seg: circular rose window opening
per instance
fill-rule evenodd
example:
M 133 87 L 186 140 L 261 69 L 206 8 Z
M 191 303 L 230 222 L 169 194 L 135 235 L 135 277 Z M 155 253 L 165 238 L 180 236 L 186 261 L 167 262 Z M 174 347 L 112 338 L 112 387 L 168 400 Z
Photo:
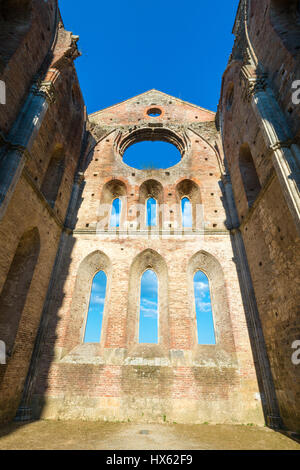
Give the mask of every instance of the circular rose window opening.
M 161 115 L 162 113 L 161 109 L 157 108 L 151 108 L 147 111 L 147 115 L 151 117 L 157 117 Z

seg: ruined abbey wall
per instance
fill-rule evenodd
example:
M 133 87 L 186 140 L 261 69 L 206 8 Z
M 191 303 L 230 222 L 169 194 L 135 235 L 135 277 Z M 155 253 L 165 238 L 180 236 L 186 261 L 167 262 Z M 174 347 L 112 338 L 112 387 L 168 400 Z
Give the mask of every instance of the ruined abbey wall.
M 223 138 L 224 150 L 232 184 L 241 230 L 249 264 L 254 290 L 275 386 L 281 417 L 285 426 L 295 431 L 299 430 L 300 390 L 298 365 L 292 363 L 292 345 L 299 337 L 299 310 L 300 300 L 299 291 L 299 189 L 299 132 L 300 107 L 292 101 L 293 83 L 299 76 L 300 17 L 296 9 L 298 2 L 253 1 L 241 3 L 234 31 L 236 38 L 232 56 L 223 78 L 220 110 L 223 127 Z M 248 177 L 251 172 L 252 180 Z
M 0 235 L 1 239 L 0 256 L 0 337 L 6 344 L 6 365 L 1 365 L 0 378 L 0 421 L 14 418 L 21 398 L 38 329 L 55 259 L 59 245 L 80 154 L 84 128 L 84 107 L 73 62 L 78 54 L 75 38 L 63 29 L 56 1 L 41 2 L 37 1 L 7 1 L 1 3 L 1 45 L 6 44 L 6 50 L 1 52 L 1 78 L 6 84 L 6 105 L 0 105 L 0 153 L 1 157 L 0 170 Z M 11 35 L 14 26 L 16 31 Z
M 0 80 L 5 83 L 7 103 L 0 108 L 0 339 L 6 346 L 6 364 L 0 364 L 0 422 L 29 418 L 131 420 L 140 421 L 257 423 L 299 432 L 299 367 L 291 361 L 293 342 L 299 339 L 299 194 L 299 107 L 292 101 L 292 85 L 299 75 L 299 3 L 295 0 L 241 0 L 234 28 L 235 45 L 223 79 L 218 115 L 155 90 L 153 90 L 87 117 L 73 61 L 78 57 L 77 37 L 64 29 L 56 0 L 7 0 L 0 2 Z M 181 162 L 165 170 L 137 170 L 123 163 L 123 154 L 131 144 L 147 140 L 161 140 L 174 144 L 181 153 Z M 159 344 L 138 344 L 140 280 L 143 272 L 151 267 L 159 280 Z M 209 278 L 216 340 L 216 345 L 197 345 L 193 274 L 201 269 Z M 83 343 L 92 279 L 100 269 L 107 273 L 107 291 L 100 343 Z M 156 198 L 160 209 L 158 226 L 148 229 L 145 222 L 145 203 L 149 196 Z M 193 209 L 193 229 L 182 230 L 180 200 L 189 196 Z M 110 206 L 116 196 L 122 199 L 121 225 L 117 230 L 109 227 Z M 151 108 L 159 110 L 158 117 L 148 115 Z
M 154 90 L 89 116 L 94 141 L 85 158 L 81 188 L 73 233 L 67 238 L 57 271 L 54 300 L 50 302 L 45 345 L 42 351 L 32 400 L 34 411 L 43 417 L 55 419 L 162 420 L 181 422 L 262 422 L 261 404 L 244 311 L 229 230 L 226 225 L 227 209 L 221 182 L 223 167 L 219 136 L 212 113 Z M 183 155 L 179 164 L 165 170 L 138 170 L 130 167 L 121 160 L 127 146 L 142 140 L 164 140 L 175 143 Z M 150 266 L 157 274 L 159 281 L 159 344 L 138 344 L 139 308 L 139 287 L 143 271 Z M 197 345 L 193 276 L 197 269 L 203 269 L 210 281 L 217 345 Z M 99 344 L 83 344 L 92 279 L 99 269 L 106 271 L 108 282 L 101 340 Z M 183 234 L 180 211 L 181 196 L 189 196 L 200 211 L 198 224 Z M 159 225 L 150 230 L 145 225 L 144 202 L 149 195 L 155 197 L 160 207 Z M 122 221 L 119 229 L 109 229 L 109 208 L 115 196 L 123 197 Z M 158 118 L 147 114 L 154 107 L 162 112 Z

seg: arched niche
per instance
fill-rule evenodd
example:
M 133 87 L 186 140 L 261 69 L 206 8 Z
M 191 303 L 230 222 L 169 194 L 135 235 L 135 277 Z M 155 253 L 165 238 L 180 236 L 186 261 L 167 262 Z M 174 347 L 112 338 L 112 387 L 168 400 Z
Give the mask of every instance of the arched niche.
M 228 85 L 225 97 L 225 102 L 226 110 L 229 112 L 232 107 L 234 99 L 234 86 L 233 82 L 230 82 Z
M 188 198 L 191 204 L 192 218 L 192 229 L 196 229 L 197 225 L 197 221 L 202 214 L 201 207 L 202 200 L 199 186 L 193 181 L 189 179 L 185 179 L 180 182 L 176 185 L 176 199 L 179 209 L 179 219 L 178 221 L 179 227 L 182 227 L 182 213 L 181 202 L 183 198 Z M 198 222 L 202 222 L 200 219 Z
M 31 20 L 32 0 L 2 0 L 0 3 L 0 57 L 5 65 L 7 64 L 18 48 L 23 38 L 30 28 Z
M 115 199 L 119 199 L 121 203 L 120 223 L 119 226 L 123 227 L 126 221 L 127 209 L 127 189 L 125 184 L 122 180 L 114 179 L 106 183 L 103 187 L 101 195 L 100 204 L 100 210 L 98 218 L 98 222 L 101 227 L 106 231 L 110 226 L 113 202 Z
M 128 303 L 127 322 L 127 346 L 130 354 L 139 355 L 140 352 L 145 351 L 146 344 L 139 344 L 139 329 L 140 307 L 141 283 L 141 278 L 145 271 L 150 270 L 155 272 L 158 280 L 158 344 L 154 344 L 148 345 L 148 351 L 156 352 L 159 355 L 164 354 L 169 346 L 169 316 L 168 285 L 168 272 L 166 263 L 163 257 L 158 253 L 151 249 L 146 249 L 135 257 L 130 268 L 129 281 Z
M 270 20 L 273 27 L 276 32 L 281 39 L 282 42 L 286 48 L 293 56 L 299 53 L 300 43 L 300 5 L 299 0 L 271 0 L 270 9 Z
M 252 206 L 259 193 L 261 189 L 260 181 L 259 180 L 252 155 L 249 145 L 246 143 L 240 147 L 239 158 L 239 167 L 241 176 L 248 205 L 249 209 Z
M 16 339 L 20 323 L 25 306 L 27 297 L 30 290 L 31 284 L 36 266 L 38 261 L 40 250 L 40 238 L 38 228 L 33 228 L 26 232 L 20 240 L 13 259 L 10 266 L 5 282 L 0 295 L 0 339 L 5 342 L 7 353 L 10 357 L 13 353 Z
M 156 226 L 151 228 L 162 229 L 163 219 L 163 204 L 164 200 L 163 193 L 163 187 L 161 183 L 153 179 L 149 179 L 140 186 L 139 197 L 138 217 L 139 223 L 139 228 L 143 229 L 147 229 L 147 201 L 152 198 L 155 199 L 157 206 L 156 205 L 157 215 L 157 222 Z
M 229 307 L 226 290 L 226 285 L 223 270 L 218 260 L 212 255 L 204 251 L 199 251 L 189 260 L 187 273 L 189 290 L 189 295 L 192 323 L 192 348 L 197 349 L 202 348 L 202 345 L 198 345 L 197 336 L 197 330 L 194 287 L 194 276 L 199 270 L 207 276 L 210 287 L 210 294 L 215 334 L 216 346 L 229 352 L 235 351 L 232 329 Z M 210 346 L 210 348 L 215 348 L 215 346 Z
M 60 145 L 56 145 L 52 155 L 45 175 L 41 187 L 41 191 L 45 197 L 52 208 L 54 207 L 57 199 L 58 194 L 62 181 L 65 169 L 65 155 L 63 147 Z
M 106 328 L 107 312 L 109 305 L 109 298 L 111 281 L 112 269 L 111 262 L 106 254 L 97 250 L 87 256 L 80 264 L 77 273 L 71 307 L 71 313 L 66 336 L 65 339 L 65 347 L 69 352 L 75 347 L 84 343 L 84 338 L 91 293 L 92 286 L 95 275 L 100 271 L 104 272 L 107 278 L 106 285 L 105 306 L 104 304 L 101 338 L 100 342 L 103 346 Z

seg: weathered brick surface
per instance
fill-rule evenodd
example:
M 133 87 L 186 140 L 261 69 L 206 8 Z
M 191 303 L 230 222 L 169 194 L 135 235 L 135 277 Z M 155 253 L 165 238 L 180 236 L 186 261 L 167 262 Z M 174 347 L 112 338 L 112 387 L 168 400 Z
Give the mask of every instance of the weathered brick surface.
M 6 7 L 1 10 L 0 21 L 3 27 L 0 34 L 5 35 L 12 26 L 9 22 L 20 21 L 19 15 L 25 15 L 29 5 L 28 27 L 22 29 L 18 23 L 18 31 L 24 31 L 16 44 L 11 46 L 6 36 L 6 54 L 1 48 L 3 62 L 0 71 L 0 78 L 7 83 L 7 104 L 0 107 L 1 148 L 1 158 L 16 145 L 10 133 L 11 127 L 26 99 L 29 87 L 38 80 L 48 82 L 51 89 L 47 112 L 43 120 L 36 124 L 36 137 L 30 148 L 19 148 L 26 157 L 26 163 L 15 187 L 7 209 L 0 222 L 0 287 L 1 291 L 0 304 L 0 338 L 7 341 L 7 365 L 1 366 L 0 379 L 0 421 L 14 418 L 20 401 L 36 337 L 57 251 L 72 190 L 74 177 L 80 155 L 84 130 L 85 112 L 73 62 L 76 47 L 72 35 L 54 21 L 59 15 L 55 1 L 44 2 L 37 1 L 27 2 L 6 2 Z M 65 160 L 63 176 L 54 206 L 50 207 L 41 189 L 52 154 L 57 146 L 62 147 Z M 22 244 L 34 231 L 36 248 L 34 253 L 30 247 L 23 249 Z M 35 110 L 23 108 L 23 126 L 27 126 L 26 115 L 28 111 L 34 116 Z M 25 273 L 26 267 L 33 264 L 34 273 Z M 7 311 L 11 312 L 11 317 L 7 319 Z M 17 37 L 8 36 L 17 42 Z M 1 187 L 1 197 L 5 196 Z M 43 90 L 38 91 L 43 96 Z M 43 62 L 45 67 L 40 68 Z
M 33 403 L 36 412 L 45 417 L 58 418 L 159 420 L 165 419 L 186 422 L 212 421 L 217 422 L 261 422 L 262 415 L 255 372 L 236 267 L 234 262 L 230 234 L 226 227 L 227 218 L 221 186 L 222 160 L 214 146 L 220 146 L 218 134 L 214 126 L 215 114 L 153 90 L 125 102 L 90 116 L 94 145 L 83 163 L 84 177 L 73 234 L 68 237 L 55 281 L 55 295 L 47 313 L 49 320 L 45 345 L 39 366 Z M 165 170 L 135 170 L 122 162 L 122 153 L 128 138 L 132 143 L 148 137 L 149 125 L 153 125 L 151 132 L 153 139 L 182 142 L 185 152 L 180 163 Z M 159 345 L 138 344 L 139 301 L 139 286 L 142 273 L 150 264 L 159 277 Z M 196 322 L 194 306 L 193 275 L 197 269 L 203 269 L 210 278 L 217 344 L 213 346 L 197 345 Z M 100 268 L 106 272 L 108 280 L 101 340 L 99 344 L 83 344 L 84 332 L 92 278 Z M 137 203 L 145 204 L 146 191 L 155 191 L 158 202 L 166 205 L 159 229 L 149 236 L 143 222 L 134 226 Z M 180 199 L 190 187 L 193 192 L 192 201 L 202 202 L 203 210 L 203 224 L 188 235 L 182 235 L 180 217 Z M 98 213 L 104 203 L 110 203 L 116 195 L 124 198 L 122 224 L 117 234 L 109 230 L 106 224 L 100 225 L 103 215 Z M 158 118 L 150 118 L 146 112 L 155 103 L 163 112 Z M 174 218 L 170 221 L 170 209 Z
M 0 128 L 3 133 L 7 133 L 15 120 L 22 104 L 25 96 L 31 86 L 34 75 L 37 74 L 45 59 L 47 54 L 51 51 L 52 43 L 56 33 L 56 0 L 50 0 L 46 2 L 38 0 L 21 0 L 17 1 L 7 0 L 1 8 L 0 21 L 0 79 L 4 81 L 6 85 L 7 106 L 0 106 Z
M 299 430 L 299 398 L 298 367 L 291 362 L 291 343 L 299 337 L 299 323 L 296 315 L 299 304 L 299 240 L 293 204 L 297 196 L 283 189 L 295 179 L 281 173 L 275 159 L 297 156 L 299 140 L 299 108 L 291 103 L 291 86 L 299 68 L 294 0 L 285 11 L 279 0 L 241 2 L 235 29 L 237 37 L 230 63 L 224 74 L 219 114 L 220 133 L 216 130 L 214 113 L 153 90 L 91 115 L 85 131 L 86 116 L 73 62 L 78 55 L 77 38 L 63 28 L 54 0 L 6 2 L 16 10 L 0 13 L 1 38 L 5 39 L 7 48 L 0 47 L 0 79 L 7 83 L 8 107 L 0 106 L 0 186 L 2 199 L 10 192 L 1 179 L 8 149 L 16 152 L 10 131 L 28 97 L 39 95 L 46 111 L 33 130 L 34 138 L 27 148 L 19 149 L 26 160 L 0 222 L 0 334 L 12 343 L 6 365 L 0 369 L 0 420 L 12 419 L 23 395 L 22 405 L 30 406 L 35 416 L 57 419 L 90 419 L 151 421 L 263 423 L 263 413 L 268 414 L 261 370 L 264 344 L 254 327 L 252 285 L 247 280 L 245 261 L 237 248 L 237 234 L 242 233 L 283 425 L 291 430 Z M 175 144 L 183 156 L 179 164 L 165 170 L 137 170 L 126 165 L 121 158 L 129 145 L 144 140 L 163 140 Z M 156 271 L 159 281 L 159 345 L 138 344 L 139 290 L 141 275 L 149 267 Z M 206 273 L 210 282 L 216 341 L 216 346 L 197 345 L 193 276 L 199 268 Z M 107 291 L 100 344 L 83 344 L 92 278 L 101 269 L 107 273 Z M 145 202 L 149 195 L 155 196 L 163 211 L 159 216 L 159 227 L 150 234 L 145 224 Z M 180 199 L 189 195 L 193 207 L 194 229 L 183 235 L 181 228 Z M 114 197 L 123 199 L 121 226 L 118 231 L 109 230 L 107 217 Z M 240 21 L 244 6 L 253 49 L 246 50 L 248 40 L 240 35 L 244 22 Z M 35 116 L 32 102 L 24 111 L 24 126 L 30 125 Z M 8 41 L 8 32 L 18 21 L 23 27 Z M 272 124 L 280 135 L 275 143 L 270 140 Z M 160 116 L 153 118 L 148 115 L 149 108 L 160 109 Z M 200 225 L 195 225 L 196 207 L 200 204 Z M 234 201 L 230 201 L 230 180 L 232 184 Z M 276 411 L 269 422 L 278 422 Z M 7 312 L 13 312 L 6 327 Z M 264 111 L 269 119 L 259 118 Z M 269 101 L 266 97 L 267 80 Z
M 241 69 L 245 63 L 240 54 L 243 49 L 241 37 L 238 32 L 232 60 L 226 70 L 223 79 L 220 107 L 223 123 L 223 141 L 249 265 L 262 326 L 265 339 L 282 420 L 285 427 L 295 431 L 299 431 L 300 415 L 300 396 L 299 367 L 292 363 L 292 343 L 300 338 L 299 321 L 300 290 L 299 285 L 299 234 L 285 197 L 282 185 L 274 168 L 274 155 L 271 143 L 267 143 L 263 130 L 263 123 L 249 94 L 249 100 L 245 99 L 245 86 L 241 76 Z M 299 144 L 299 118 L 300 108 L 292 103 L 292 84 L 299 76 L 299 27 L 297 36 L 294 26 L 296 2 L 254 1 L 248 2 L 248 30 L 253 49 L 266 76 L 265 81 L 275 97 L 281 112 L 282 127 L 289 129 L 291 144 Z M 239 166 L 239 154 L 241 146 L 246 143 L 249 145 L 261 188 L 254 204 L 249 208 Z M 228 105 L 228 90 L 234 86 L 234 95 L 232 105 Z M 279 119 L 274 110 L 270 128 Z M 291 171 L 289 179 L 293 180 L 297 175 Z M 280 137 L 278 144 L 280 149 Z

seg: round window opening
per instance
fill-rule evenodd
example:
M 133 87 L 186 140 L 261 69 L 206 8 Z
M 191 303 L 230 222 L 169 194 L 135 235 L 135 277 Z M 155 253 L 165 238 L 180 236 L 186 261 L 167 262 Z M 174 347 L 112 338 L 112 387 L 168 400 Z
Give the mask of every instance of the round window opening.
M 147 111 L 147 115 L 151 117 L 157 117 L 161 115 L 162 113 L 162 111 L 158 108 L 151 108 Z
M 181 154 L 177 148 L 172 144 L 160 141 L 142 141 L 134 144 L 127 148 L 123 157 L 123 162 L 129 166 L 139 170 L 151 170 L 166 169 L 178 164 L 181 160 Z

